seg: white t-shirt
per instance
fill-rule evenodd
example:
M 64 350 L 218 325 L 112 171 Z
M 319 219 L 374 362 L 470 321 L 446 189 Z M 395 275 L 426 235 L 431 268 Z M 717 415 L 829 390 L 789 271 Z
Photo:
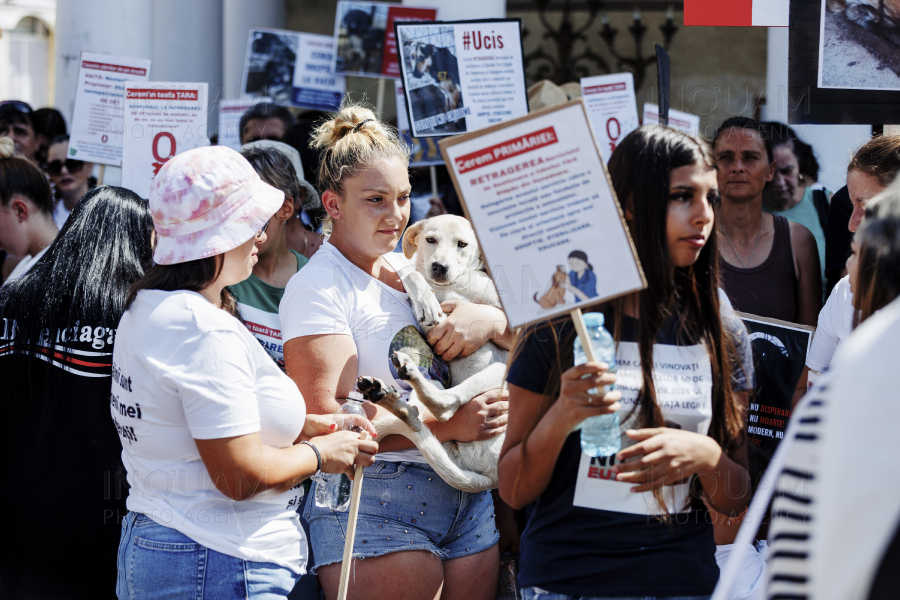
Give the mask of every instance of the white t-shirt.
M 332 334 L 352 336 L 357 349 L 358 365 L 357 375 L 377 377 L 403 392 L 412 390 L 408 383 L 398 378 L 389 356 L 399 349 L 418 361 L 422 373 L 443 387 L 449 387 L 449 370 L 447 364 L 435 355 L 419 331 L 407 294 L 394 289 L 365 272 L 345 258 L 337 248 L 326 241 L 306 265 L 292 277 L 287 286 L 280 305 L 283 342 L 302 336 Z M 378 453 L 378 460 L 396 461 L 427 462 L 416 448 L 404 451 Z M 400 253 L 388 253 L 383 257 L 398 274 L 414 265 Z
M 217 308 L 196 292 L 143 290 L 120 321 L 113 356 L 111 413 L 123 444 L 123 460 L 131 488 L 127 500 L 128 510 L 142 513 L 216 551 L 250 561 L 274 563 L 304 574 L 308 550 L 296 511 L 303 491 L 300 485 L 287 492 L 263 491 L 244 501 L 233 501 L 217 490 L 196 448 L 195 439 L 218 439 L 260 432 L 262 443 L 279 449 L 291 446 L 303 428 L 306 407 L 297 386 L 284 375 L 252 335 L 236 318 Z
M 821 372 L 825 371 L 830 364 L 838 344 L 852 332 L 853 310 L 853 295 L 850 289 L 849 276 L 845 276 L 836 284 L 818 317 L 817 328 L 807 356 L 806 364 L 810 369 Z
M 65 205 L 65 204 L 62 200 L 58 200 L 54 206 L 53 217 L 54 221 L 57 226 L 57 228 L 61 230 L 65 224 L 71 212 Z
M 27 273 L 40 259 L 46 252 L 49 247 L 48 245 L 34 256 L 27 256 L 20 260 L 11 272 L 6 281 L 10 281 L 21 277 Z
M 761 541 L 761 548 L 756 546 L 745 552 L 741 558 L 741 568 L 737 579 L 731 589 L 728 600 L 762 600 L 764 596 L 765 584 L 765 557 L 763 551 L 765 547 L 765 541 Z M 716 561 L 721 573 L 730 557 L 735 546 L 734 544 L 716 545 Z

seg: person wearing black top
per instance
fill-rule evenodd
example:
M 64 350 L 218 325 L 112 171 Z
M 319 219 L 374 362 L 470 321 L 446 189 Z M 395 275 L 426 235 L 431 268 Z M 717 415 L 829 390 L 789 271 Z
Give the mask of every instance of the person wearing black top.
M 4 588 L 10 599 L 96 599 L 115 598 L 117 552 L 128 489 L 121 461 L 121 444 L 110 414 L 113 344 L 129 286 L 142 275 L 151 260 L 152 221 L 146 202 L 127 189 L 105 186 L 90 190 L 76 206 L 60 235 L 27 274 L 0 289 L 0 408 L 3 414 L 0 447 L 4 468 L 0 470 L 0 513 L 7 515 L 4 524 L 5 542 L 0 549 L 0 597 Z
M 510 407 L 508 429 L 499 464 L 499 493 L 514 509 L 537 501 L 521 540 L 520 584 L 525 599 L 558 600 L 636 597 L 680 598 L 709 596 L 718 578 L 713 530 L 701 496 L 720 512 L 737 516 L 748 503 L 750 493 L 744 427 L 753 370 L 746 330 L 729 309 L 719 304 L 714 205 L 718 202 L 715 162 L 708 144 L 695 137 L 661 126 L 644 126 L 628 135 L 613 153 L 608 167 L 648 282 L 647 289 L 601 306 L 606 324 L 617 340 L 617 376 L 607 372 L 608 365 L 595 362 L 573 367 L 574 328 L 569 318 L 539 324 L 520 335 L 509 374 Z M 591 458 L 581 451 L 578 428 L 585 418 L 618 411 L 623 429 L 622 448 L 615 456 Z M 615 382 L 619 390 L 600 395 L 588 391 Z M 603 277 L 602 260 L 594 259 L 598 278 Z

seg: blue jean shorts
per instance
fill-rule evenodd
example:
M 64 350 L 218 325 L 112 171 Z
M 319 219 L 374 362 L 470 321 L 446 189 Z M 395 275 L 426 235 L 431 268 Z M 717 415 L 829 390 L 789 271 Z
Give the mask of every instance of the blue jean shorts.
M 365 470 L 353 555 L 357 558 L 369 558 L 407 550 L 426 550 L 446 561 L 482 552 L 498 543 L 499 535 L 495 524 L 493 503 L 490 491 L 475 493 L 462 492 L 445 483 L 429 465 L 423 463 L 378 461 Z M 349 513 L 335 511 L 315 505 L 313 489 L 302 516 L 309 524 L 314 563 L 312 571 L 320 567 L 342 562 Z
M 599 598 L 591 596 L 571 596 L 567 594 L 555 594 L 537 587 L 531 587 L 521 590 L 522 600 L 709 600 L 709 596 L 641 596 L 624 598 L 618 597 L 609 598 L 605 597 Z
M 619 597 L 586 597 L 555 593 L 547 591 L 537 587 L 531 587 L 521 590 L 521 596 L 522 600 L 709 600 L 710 596 L 693 596 L 687 597 L 683 596 L 673 597 L 629 597 L 625 598 Z
M 117 565 L 118 569 L 116 592 L 119 600 L 202 600 L 206 599 L 225 600 L 272 600 L 285 598 L 294 586 L 299 576 L 289 569 L 275 564 L 247 561 L 209 549 L 176 530 L 159 524 L 141 513 L 129 512 L 123 520 Z

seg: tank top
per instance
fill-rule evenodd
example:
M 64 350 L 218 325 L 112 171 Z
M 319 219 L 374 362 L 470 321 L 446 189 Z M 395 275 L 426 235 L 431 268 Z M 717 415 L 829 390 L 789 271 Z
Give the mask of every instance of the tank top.
M 774 238 L 772 248 L 769 255 L 761 265 L 747 269 L 736 267 L 720 257 L 720 277 L 725 291 L 735 310 L 755 315 L 796 323 L 797 313 L 798 281 L 795 270 L 790 237 L 790 225 L 787 219 L 778 215 L 772 215 L 774 220 Z

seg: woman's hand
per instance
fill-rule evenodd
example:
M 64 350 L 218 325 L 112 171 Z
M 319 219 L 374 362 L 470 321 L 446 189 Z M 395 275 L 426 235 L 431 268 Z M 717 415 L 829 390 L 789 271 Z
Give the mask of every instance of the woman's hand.
M 318 450 L 322 460 L 321 470 L 327 473 L 344 474 L 353 479 L 355 465 L 368 466 L 374 463 L 374 457 L 378 449 L 378 444 L 371 440 L 361 440 L 359 433 L 348 431 L 338 431 L 328 434 L 315 437 L 309 441 Z
M 442 309 L 448 316 L 446 320 L 428 332 L 427 341 L 441 358 L 448 362 L 457 357 L 466 357 L 489 341 L 494 341 L 507 348 L 502 342 L 511 336 L 507 329 L 507 321 L 505 315 L 501 310 L 489 305 L 477 304 L 465 301 L 446 301 L 440 304 Z
M 621 397 L 621 392 L 614 391 L 603 394 L 588 394 L 589 390 L 596 388 L 599 390 L 616 382 L 616 374 L 608 373 L 609 365 L 598 362 L 589 362 L 582 365 L 572 367 L 562 374 L 558 400 L 551 407 L 547 414 L 554 423 L 554 428 L 566 436 L 589 417 L 614 413 L 620 408 L 618 401 Z
M 430 429 L 441 442 L 453 440 L 463 442 L 481 441 L 489 439 L 506 432 L 509 393 L 505 390 L 495 389 L 476 396 L 460 407 L 452 417 L 444 423 L 429 423 Z
M 618 464 L 613 467 L 617 481 L 639 484 L 632 488 L 631 492 L 645 492 L 668 485 L 675 485 L 698 473 L 708 473 L 711 478 L 723 453 L 719 445 L 711 437 L 692 432 L 663 427 L 626 431 L 626 435 L 639 443 L 622 450 L 617 456 Z
M 339 429 L 336 420 L 336 415 L 313 415 L 307 414 L 304 425 L 300 435 L 295 442 L 308 441 L 315 437 L 335 432 Z M 364 427 L 373 438 L 377 437 L 377 432 L 368 420 L 359 418 L 357 425 Z M 374 406 L 372 406 L 370 419 L 374 418 L 375 412 Z M 371 404 L 365 401 L 364 406 Z M 366 410 L 368 416 L 369 410 Z

